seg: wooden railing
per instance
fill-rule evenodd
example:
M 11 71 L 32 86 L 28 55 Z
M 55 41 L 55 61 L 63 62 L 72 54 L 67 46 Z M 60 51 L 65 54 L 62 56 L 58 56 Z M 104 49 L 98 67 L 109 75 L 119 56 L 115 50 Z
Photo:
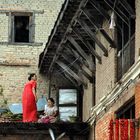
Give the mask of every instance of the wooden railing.
M 125 45 L 118 53 L 117 60 L 117 80 L 120 80 L 122 77 L 134 63 L 135 59 L 135 36 L 134 34 L 131 38 Z

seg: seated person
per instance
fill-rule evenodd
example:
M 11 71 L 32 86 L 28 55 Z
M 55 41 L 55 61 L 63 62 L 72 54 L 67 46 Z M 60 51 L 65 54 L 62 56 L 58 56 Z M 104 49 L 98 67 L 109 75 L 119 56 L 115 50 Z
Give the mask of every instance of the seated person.
M 47 101 L 47 105 L 45 105 L 44 114 L 45 115 L 42 115 L 40 119 L 37 121 L 40 123 L 52 123 L 56 121 L 57 119 L 58 114 L 58 110 L 56 106 L 54 105 L 55 103 L 53 99 L 54 98 L 49 98 Z

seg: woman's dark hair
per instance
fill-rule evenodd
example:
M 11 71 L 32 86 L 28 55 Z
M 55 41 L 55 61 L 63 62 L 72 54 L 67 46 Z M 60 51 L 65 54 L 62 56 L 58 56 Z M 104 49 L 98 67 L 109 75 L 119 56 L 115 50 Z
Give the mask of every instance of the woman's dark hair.
M 49 98 L 46 100 L 49 100 L 54 103 L 55 103 L 54 99 L 53 98 Z
M 34 75 L 37 75 L 35 73 L 31 73 L 28 78 L 29 82 L 31 80 Z

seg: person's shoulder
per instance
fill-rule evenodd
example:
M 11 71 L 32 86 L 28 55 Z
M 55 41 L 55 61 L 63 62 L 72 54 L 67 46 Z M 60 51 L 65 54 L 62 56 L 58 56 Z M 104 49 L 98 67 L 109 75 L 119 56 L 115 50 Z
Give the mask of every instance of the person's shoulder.
M 34 85 L 37 85 L 37 82 L 33 80 L 31 80 L 30 83 Z
M 36 83 L 36 81 L 34 80 L 30 80 L 31 83 Z
M 31 81 L 28 81 L 24 84 L 26 85 L 31 84 Z

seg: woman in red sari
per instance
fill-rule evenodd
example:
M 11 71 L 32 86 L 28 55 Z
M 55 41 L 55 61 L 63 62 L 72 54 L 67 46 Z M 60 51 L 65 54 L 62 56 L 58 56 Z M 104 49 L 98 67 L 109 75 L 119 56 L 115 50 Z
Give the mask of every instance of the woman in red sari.
M 28 78 L 29 82 L 26 83 L 24 87 L 24 90 L 22 96 L 22 101 L 23 117 L 23 122 L 36 122 L 37 120 L 37 108 L 36 103 L 37 99 L 36 92 L 36 85 L 37 85 L 36 83 L 37 77 L 35 73 L 32 73 Z

